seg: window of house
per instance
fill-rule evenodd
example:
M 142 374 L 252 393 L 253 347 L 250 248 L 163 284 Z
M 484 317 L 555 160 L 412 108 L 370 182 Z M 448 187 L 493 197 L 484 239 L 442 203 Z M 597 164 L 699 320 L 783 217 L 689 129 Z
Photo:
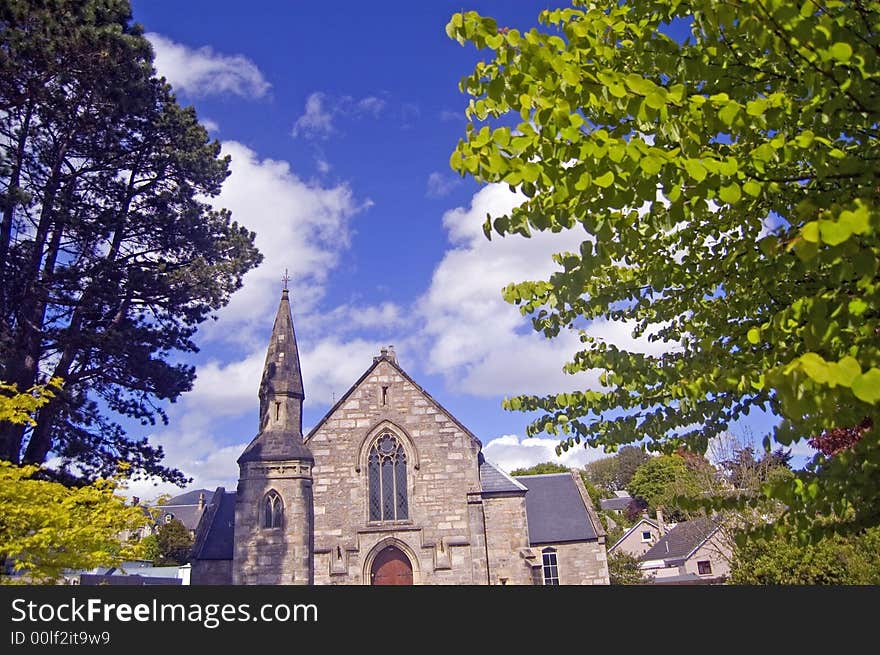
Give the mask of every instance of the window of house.
M 281 528 L 282 524 L 283 504 L 280 496 L 277 492 L 271 491 L 265 497 L 263 505 L 263 528 Z
M 408 518 L 408 502 L 406 460 L 406 456 L 402 443 L 391 433 L 382 433 L 370 449 L 368 460 L 369 516 L 371 521 L 403 520 Z
M 650 531 L 643 531 L 642 534 L 642 540 L 643 542 L 647 542 L 651 541 L 652 537 L 652 536 Z
M 559 585 L 557 551 L 552 548 L 546 548 L 542 550 L 543 576 L 545 585 Z
M 706 575 L 712 573 L 711 564 L 709 561 L 697 561 L 698 571 L 700 575 Z

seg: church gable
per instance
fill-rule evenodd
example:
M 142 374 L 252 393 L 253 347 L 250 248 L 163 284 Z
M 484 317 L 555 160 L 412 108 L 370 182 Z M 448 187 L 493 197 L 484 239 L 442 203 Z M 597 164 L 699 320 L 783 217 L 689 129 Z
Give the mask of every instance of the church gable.
M 473 579 L 470 546 L 472 539 L 467 495 L 480 493 L 478 457 L 481 443 L 399 367 L 392 352 L 385 351 L 305 439 L 314 457 L 315 577 L 339 575 L 339 581 L 350 582 L 365 575 L 369 544 L 393 537 L 417 554 L 424 579 L 446 575 L 450 582 L 468 582 Z M 439 549 L 442 567 L 434 571 Z

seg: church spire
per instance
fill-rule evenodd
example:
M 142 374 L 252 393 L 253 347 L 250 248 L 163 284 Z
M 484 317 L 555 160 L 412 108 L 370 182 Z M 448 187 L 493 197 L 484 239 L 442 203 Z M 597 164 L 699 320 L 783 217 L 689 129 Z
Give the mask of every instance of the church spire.
M 301 407 L 305 397 L 296 338 L 291 313 L 287 278 L 285 274 L 284 285 L 267 352 L 260 388 L 260 428 L 265 429 L 269 426 L 290 431 L 301 438 Z M 281 412 L 282 408 L 295 411 Z M 284 418 L 283 425 L 277 424 Z M 295 406 L 282 407 L 291 404 Z M 288 416 L 282 417 L 282 412 Z M 295 425 L 291 423 L 295 418 Z
M 269 344 L 259 391 L 260 407 L 260 418 L 259 433 L 242 455 L 239 462 L 255 459 L 291 459 L 302 456 L 312 458 L 303 444 L 302 425 L 302 406 L 305 397 L 296 338 L 291 313 L 287 276 L 285 272 L 284 285 Z

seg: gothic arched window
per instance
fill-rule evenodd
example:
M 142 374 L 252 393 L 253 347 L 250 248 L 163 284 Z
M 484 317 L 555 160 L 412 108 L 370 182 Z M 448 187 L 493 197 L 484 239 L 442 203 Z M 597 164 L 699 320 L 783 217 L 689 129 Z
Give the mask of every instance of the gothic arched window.
M 278 528 L 282 527 L 282 522 L 283 504 L 280 496 L 276 491 L 271 491 L 265 497 L 263 503 L 263 528 Z
M 408 510 L 406 456 L 402 443 L 391 433 L 382 433 L 370 448 L 368 460 L 369 510 L 369 520 L 376 521 L 402 520 L 408 518 Z

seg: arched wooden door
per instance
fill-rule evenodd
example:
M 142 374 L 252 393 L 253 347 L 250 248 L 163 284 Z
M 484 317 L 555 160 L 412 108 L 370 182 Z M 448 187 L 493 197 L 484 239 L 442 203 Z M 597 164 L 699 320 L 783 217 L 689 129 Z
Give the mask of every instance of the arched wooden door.
M 371 571 L 371 585 L 413 585 L 413 572 L 410 560 L 401 550 L 394 546 L 388 546 L 377 554 L 372 564 Z

